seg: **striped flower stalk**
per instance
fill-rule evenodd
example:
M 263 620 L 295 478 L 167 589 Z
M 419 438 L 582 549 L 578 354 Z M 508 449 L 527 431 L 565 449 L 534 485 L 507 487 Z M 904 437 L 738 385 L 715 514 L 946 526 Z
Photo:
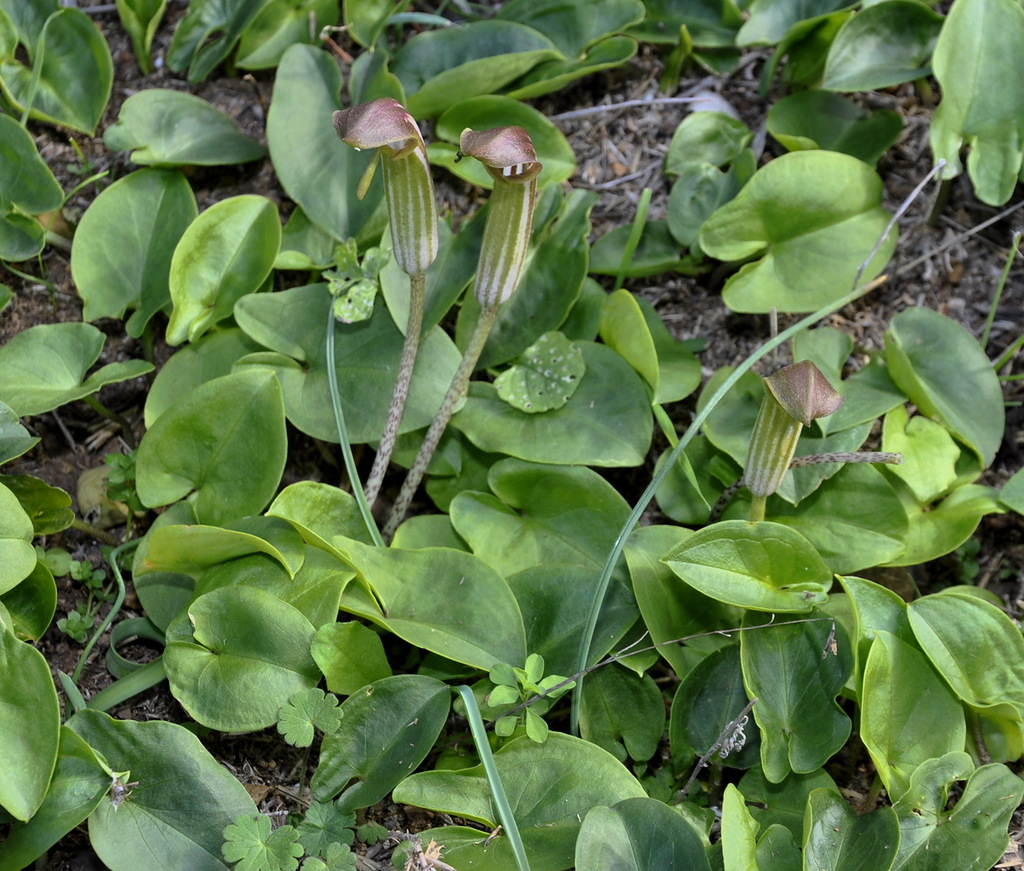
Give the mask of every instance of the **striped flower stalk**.
M 400 103 L 390 98 L 383 98 L 333 114 L 333 124 L 342 141 L 358 150 L 375 149 L 374 157 L 359 185 L 358 196 L 363 198 L 379 162 L 382 166 L 394 256 L 400 268 L 410 276 L 410 303 L 404 343 L 394 390 L 380 444 L 366 486 L 367 501 L 372 505 L 380 489 L 399 430 L 412 376 L 422 328 L 427 270 L 436 257 L 438 248 L 438 221 L 432 180 L 424 142 L 415 121 Z
M 483 131 L 463 130 L 460 139 L 460 154 L 481 160 L 494 182 L 473 291 L 482 308 L 459 367 L 403 485 L 384 530 L 384 539 L 389 541 L 408 511 L 415 493 L 457 404 L 466 393 L 468 383 L 494 322 L 499 305 L 515 292 L 522 274 L 530 237 L 536 196 L 537 178 L 542 168 L 528 133 L 520 127 L 501 127 Z
M 780 486 L 793 458 L 802 427 L 810 425 L 813 420 L 834 413 L 844 401 L 844 397 L 835 390 L 813 362 L 803 361 L 781 369 L 764 379 L 765 395 L 751 434 L 744 477 L 746 486 L 752 495 L 751 520 L 764 520 L 766 499 Z

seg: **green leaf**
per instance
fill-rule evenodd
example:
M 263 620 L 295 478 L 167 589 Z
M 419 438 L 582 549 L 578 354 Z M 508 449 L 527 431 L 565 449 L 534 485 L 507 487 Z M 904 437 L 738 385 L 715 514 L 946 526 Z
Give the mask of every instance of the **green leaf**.
M 37 560 L 36 553 L 31 543 L 34 533 L 32 521 L 21 505 L 16 495 L 7 487 L 0 484 L 0 593 L 5 593 L 18 585 L 33 571 Z
M 862 9 L 845 23 L 835 37 L 828 51 L 822 87 L 842 91 L 860 91 L 881 90 L 930 75 L 932 54 L 943 22 L 943 16 L 917 0 L 886 0 Z
M 337 801 L 338 809 L 350 811 L 371 806 L 384 797 L 422 762 L 431 749 L 447 719 L 450 707 L 449 688 L 438 680 L 420 675 L 401 675 L 382 679 L 363 688 L 344 702 L 341 709 L 344 715 L 342 730 L 324 738 L 319 764 L 310 784 L 314 797 L 322 801 L 341 793 Z
M 342 108 L 339 98 L 341 80 L 338 66 L 329 54 L 311 46 L 293 44 L 283 55 L 275 77 L 273 95 L 267 118 L 267 143 L 277 177 L 290 198 L 300 206 L 312 222 L 341 241 L 354 237 L 362 243 L 376 242 L 385 224 L 382 184 L 376 182 L 361 201 L 356 195 L 358 185 L 373 156 L 370 152 L 358 152 L 340 142 L 330 121 L 333 111 Z
M 314 44 L 323 27 L 336 25 L 339 18 L 339 0 L 273 0 L 266 5 L 242 34 L 235 63 L 239 67 L 245 69 L 263 69 L 275 67 L 286 49 L 297 42 Z
M 445 167 L 465 181 L 488 190 L 493 187 L 493 179 L 480 161 L 472 160 L 462 161 L 458 159 L 458 144 L 463 129 L 483 130 L 502 125 L 522 126 L 529 134 L 539 160 L 544 164 L 537 185 L 558 184 L 569 179 L 576 170 L 576 159 L 565 137 L 547 117 L 537 110 L 509 97 L 497 95 L 485 95 L 471 98 L 457 103 L 446 110 L 438 119 L 435 126 L 435 139 L 427 149 L 431 163 Z
M 151 508 L 186 498 L 193 505 L 201 522 L 215 524 L 262 511 L 275 493 L 283 471 L 287 447 L 281 386 L 271 373 L 250 370 L 218 378 L 193 390 L 177 405 L 163 414 L 141 440 L 137 462 L 137 491 L 142 502 Z
M 340 809 L 334 802 L 312 802 L 298 827 L 300 842 L 310 856 L 327 855 L 332 846 L 352 844 L 354 834 L 351 828 L 356 822 L 355 813 Z
M 653 869 L 685 868 L 689 871 L 711 871 L 705 848 L 698 833 L 680 814 L 661 802 L 646 797 L 625 799 L 610 807 L 596 806 L 587 811 L 575 847 L 575 864 L 576 868 L 613 869 L 620 871 L 649 871 Z
M 316 284 L 275 293 L 244 296 L 238 303 L 234 314 L 239 324 L 251 338 L 278 353 L 249 355 L 238 364 L 243 370 L 260 369 L 274 371 L 282 385 L 287 419 L 304 433 L 337 444 L 338 432 L 331 408 L 326 355 L 327 317 L 330 298 L 324 284 Z M 404 339 L 383 305 L 378 303 L 371 320 L 347 325 L 335 324 L 335 362 L 340 398 L 351 443 L 377 442 L 383 429 Z M 437 327 L 423 335 L 400 431 L 404 432 L 426 427 L 434 417 L 461 358 L 451 340 Z
M 502 6 L 497 15 L 499 20 L 516 21 L 546 35 L 567 58 L 582 55 L 588 47 L 612 34 L 621 32 L 644 18 L 644 6 L 637 0 L 546 0 L 514 0 Z
M 380 637 L 376 632 L 356 621 L 327 623 L 319 628 L 312 647 L 312 656 L 325 676 L 328 690 L 341 695 L 350 695 L 360 688 L 392 674 Z
M 735 871 L 756 867 L 756 837 L 758 825 L 746 806 L 743 796 L 734 784 L 729 784 L 726 788 L 722 803 L 721 836 L 723 863 L 726 871 Z
M 1021 779 L 1002 764 L 985 765 L 972 772 L 973 764 L 965 753 L 951 753 L 946 756 L 924 762 L 913 774 L 910 789 L 894 806 L 900 822 L 901 836 L 895 867 L 901 871 L 925 871 L 932 868 L 941 871 L 985 871 L 998 862 L 1007 845 L 1007 825 L 1024 792 Z M 966 778 L 967 782 L 953 811 L 948 810 L 948 796 L 953 783 Z
M 562 407 L 571 397 L 579 385 L 579 380 L 584 374 L 586 366 L 580 349 L 559 332 L 553 331 L 544 334 L 519 357 L 514 365 L 500 374 L 494 382 L 499 397 L 515 408 L 528 413 L 540 413 Z
M 835 701 L 853 667 L 853 654 L 842 626 L 827 618 L 810 622 L 782 622 L 768 628 L 742 632 L 741 637 L 741 654 L 744 679 L 748 695 L 759 699 L 752 710 L 761 734 L 761 760 L 765 778 L 774 783 L 781 782 L 789 772 L 808 773 L 819 768 L 844 745 L 851 732 L 851 721 Z M 837 652 L 833 654 L 828 643 L 834 628 Z M 757 615 L 747 615 L 745 626 L 754 623 Z
M 822 90 L 809 90 L 794 93 L 776 102 L 769 111 L 767 118 L 767 131 L 789 151 L 798 151 L 818 148 L 848 154 L 873 166 L 897 139 L 904 125 L 898 113 L 887 110 L 869 111 L 837 94 Z
M 113 64 L 108 44 L 91 18 L 78 8 L 60 8 L 49 15 L 38 33 L 19 32 L 19 38 L 26 46 L 31 66 L 23 65 L 13 53 L 0 59 L 0 89 L 20 113 L 28 101 L 32 100 L 30 117 L 93 135 L 109 100 L 113 81 Z
M 772 307 L 789 312 L 810 312 L 849 291 L 860 266 L 884 231 L 891 215 L 881 206 L 882 182 L 870 167 L 850 156 L 820 150 L 785 154 L 760 169 L 734 198 L 711 216 L 700 231 L 700 246 L 707 255 L 728 262 L 760 257 L 746 265 L 726 283 L 722 299 L 737 312 L 766 312 Z M 877 275 L 891 256 L 897 240 L 891 233 L 861 278 L 866 281 Z
M 649 220 L 645 225 L 639 244 L 628 261 L 623 277 L 638 278 L 675 270 L 688 274 L 697 273 L 693 258 L 683 259 L 679 244 L 673 236 L 666 221 Z M 593 274 L 616 276 L 622 267 L 624 256 L 633 228 L 631 224 L 616 228 L 597 239 L 592 247 L 589 271 Z
M 16 820 L 27 821 L 39 810 L 47 793 L 58 757 L 60 720 L 60 708 L 49 666 L 41 652 L 14 636 L 12 629 L 0 619 L 0 685 L 4 686 L 3 703 L 0 707 L 0 742 L 6 751 L 0 755 L 0 807 L 6 809 Z
M 0 605 L 6 608 L 10 618 L 11 625 L 16 636 L 25 640 L 37 641 L 43 637 L 53 620 L 57 601 L 57 591 L 53 575 L 45 563 L 40 559 L 28 576 L 21 581 L 12 589 L 0 595 Z
M 63 837 L 86 819 L 104 799 L 111 787 L 111 775 L 105 763 L 82 738 L 65 726 L 61 726 L 57 762 L 44 800 L 32 818 L 26 823 L 14 823 L 0 849 L 0 867 L 8 869 L 28 867 Z
M 665 705 L 661 691 L 650 675 L 639 676 L 622 667 L 613 665 L 599 669 L 588 677 L 584 687 L 580 713 L 580 725 L 581 737 L 605 749 L 624 762 L 628 758 L 638 762 L 647 762 L 657 750 L 665 725 Z
M 289 744 L 298 747 L 309 747 L 314 737 L 314 728 L 329 735 L 338 730 L 342 721 L 342 713 L 338 707 L 338 699 L 333 693 L 329 695 L 317 687 L 311 687 L 292 696 L 281 710 L 278 722 L 278 729 Z
M 33 257 L 41 251 L 45 240 L 45 232 L 40 224 L 29 216 L 41 214 L 59 208 L 64 198 L 63 190 L 50 169 L 42 159 L 30 134 L 9 115 L 0 115 L 0 260 L 21 261 Z
M 532 28 L 510 21 L 486 20 L 422 33 L 409 40 L 394 57 L 390 69 L 401 81 L 405 93 L 410 95 L 406 106 L 416 118 L 434 117 L 456 104 L 476 96 L 495 93 L 543 61 L 563 59 L 551 40 Z
M 688 115 L 675 129 L 666 155 L 664 168 L 667 175 L 680 175 L 692 164 L 708 164 L 714 167 L 723 168 L 737 159 L 753 138 L 753 133 L 743 122 L 721 112 L 711 111 L 697 111 Z
M 765 830 L 780 826 L 788 830 L 793 837 L 799 839 L 803 836 L 805 813 L 809 795 L 816 790 L 829 790 L 837 797 L 841 797 L 840 789 L 822 768 L 806 774 L 789 773 L 780 783 L 772 783 L 766 779 L 759 766 L 748 771 L 740 781 L 739 787 L 750 806 L 751 812 Z
M 908 621 L 905 602 L 894 592 L 874 582 L 856 577 L 840 577 L 839 580 L 847 594 L 855 616 L 855 654 L 857 663 L 858 687 L 862 684 L 863 671 L 873 642 L 878 632 L 884 631 L 905 642 L 913 643 L 913 636 Z
M 168 280 L 172 254 L 182 235 L 197 215 L 196 202 L 190 186 L 182 173 L 144 170 L 126 176 L 101 192 L 85 212 L 74 236 L 71 261 L 72 275 L 79 293 L 84 302 L 83 319 L 90 322 L 104 318 L 122 318 L 129 307 L 138 310 L 128 323 L 128 334 L 138 338 L 152 316 L 170 303 Z
M 72 500 L 69 494 L 60 488 L 50 486 L 40 479 L 30 475 L 0 475 L 0 483 L 13 492 L 32 521 L 34 535 L 41 536 L 55 534 L 71 526 L 75 518 L 74 512 L 70 508 Z
M 997 375 L 977 340 L 961 325 L 930 309 L 910 308 L 894 316 L 885 337 L 887 363 L 893 379 L 922 413 L 939 421 L 976 453 L 985 469 L 991 465 L 1002 439 L 1004 420 L 1002 393 Z
M 720 522 L 695 532 L 669 553 L 664 560 L 681 579 L 705 595 L 722 602 L 759 611 L 784 612 L 805 612 L 827 600 L 833 574 L 805 537 L 781 524 L 764 521 L 758 523 L 736 520 Z
M 674 0 L 645 0 L 647 15 L 643 22 L 631 28 L 631 32 L 645 41 L 675 45 L 680 40 L 680 28 L 685 26 L 694 44 L 701 47 L 734 46 L 736 33 L 744 20 L 736 4 L 727 0 L 706 0 L 680 5 Z
M 151 47 L 154 36 L 166 9 L 166 0 L 117 0 L 116 4 L 120 22 L 131 38 L 134 53 L 141 72 L 146 75 L 152 71 Z
M 164 661 L 172 693 L 199 723 L 223 731 L 250 731 L 276 724 L 280 710 L 295 693 L 315 685 L 321 676 L 308 651 L 316 630 L 298 610 L 262 590 L 246 586 L 226 586 L 200 596 L 168 626 Z
M 1004 485 L 1000 494 L 1000 501 L 1008 508 L 1020 514 L 1024 514 L 1024 468 L 1017 471 Z M 2 445 L 2 436 L 0 436 L 0 445 Z
M 815 790 L 810 794 L 807 807 L 803 846 L 804 868 L 829 868 L 838 871 L 887 871 L 892 867 L 900 840 L 900 824 L 891 807 L 881 807 L 869 814 L 858 815 L 842 797 L 829 790 Z
M 587 368 L 576 392 L 562 409 L 537 415 L 520 412 L 501 401 L 493 385 L 472 381 L 466 405 L 453 418 L 452 424 L 483 451 L 508 454 L 531 462 L 607 466 L 630 466 L 642 463 L 650 443 L 653 425 L 646 388 L 641 380 L 621 357 L 609 348 L 589 342 L 576 342 L 582 351 Z
M 968 704 L 978 708 L 988 708 L 1009 702 L 1024 713 L 1024 677 L 1016 666 L 1024 657 L 1024 641 L 1019 630 L 1001 610 L 977 597 L 954 592 L 920 598 L 908 606 L 908 617 L 915 636 L 925 654 L 957 695 Z
M 934 114 L 930 128 L 931 145 L 936 160 L 943 159 L 948 163 L 942 174 L 949 179 L 963 171 L 959 153 L 966 146 L 968 150 L 967 170 L 978 198 L 989 205 L 1001 205 L 1009 199 L 1015 187 L 1022 160 L 1021 134 L 1024 129 L 1024 98 L 1018 89 L 1008 85 L 1024 77 L 1024 59 L 1014 48 L 1024 40 L 1024 10 L 1012 0 L 968 0 L 956 5 L 945 19 L 935 47 L 933 60 L 934 72 L 942 91 L 942 99 Z
M 336 535 L 332 542 L 383 606 L 383 616 L 377 608 L 367 608 L 363 601 L 343 597 L 342 608 L 372 621 L 411 643 L 452 660 L 488 670 L 497 662 L 519 663 L 526 659 L 525 634 L 518 605 L 504 578 L 482 560 L 474 555 L 444 548 L 404 549 L 370 547 Z
M 20 424 L 19 417 L 6 403 L 0 402 L 0 465 L 1 465 L 24 454 L 40 441 L 39 437 L 33 437 L 25 427 Z
M 553 731 L 542 745 L 524 736 L 510 741 L 494 754 L 494 761 L 522 835 L 531 867 L 539 871 L 559 871 L 572 867 L 577 837 L 583 816 L 595 806 L 611 806 L 625 799 L 646 797 L 643 788 L 612 755 L 587 741 Z M 420 772 L 406 779 L 394 790 L 394 801 L 472 819 L 492 829 L 499 823 L 482 765 L 463 770 Z M 454 867 L 500 869 L 516 867 L 507 838 L 498 838 L 485 847 L 477 829 L 472 839 L 465 836 L 466 829 L 439 829 L 425 834 L 446 845 L 445 861 Z
M 233 863 L 236 871 L 294 871 L 298 865 L 297 859 L 303 855 L 303 847 L 298 843 L 296 829 L 290 825 L 284 825 L 271 832 L 271 819 L 263 814 L 251 814 L 236 818 L 235 822 L 225 828 L 222 853 L 226 861 Z
M 152 364 L 139 360 L 110 363 L 86 376 L 102 352 L 105 339 L 103 332 L 88 324 L 69 322 L 34 326 L 17 334 L 0 348 L 0 398 L 20 416 L 41 414 L 96 392 L 105 385 L 138 377 L 152 370 Z
M 530 100 L 563 89 L 576 80 L 597 72 L 623 66 L 637 53 L 638 45 L 634 38 L 626 36 L 613 36 L 598 42 L 576 57 L 541 62 L 512 84 L 508 96 L 518 100 Z
M 960 456 L 960 450 L 946 428 L 928 418 L 918 415 L 911 419 L 905 406 L 898 406 L 884 416 L 882 450 L 901 453 L 903 457 L 903 464 L 888 467 L 889 473 L 905 482 L 920 503 L 930 503 L 946 492 L 957 479 L 956 463 Z
M 179 22 L 167 54 L 167 65 L 173 72 L 180 73 L 187 71 L 189 82 L 194 85 L 202 81 L 227 57 L 243 33 L 269 0 L 199 0 L 191 4 L 185 17 Z
M 911 774 L 926 760 L 964 749 L 967 730 L 963 709 L 957 697 L 942 681 L 922 653 L 888 632 L 878 630 L 864 669 L 860 734 L 892 801 L 897 802 L 910 788 Z
M 736 36 L 736 44 L 740 46 L 759 45 L 772 45 L 781 42 L 790 30 L 801 22 L 841 9 L 849 5 L 845 0 L 815 0 L 809 4 L 799 0 L 754 0 L 747 8 L 744 23 Z
M 201 214 L 183 233 L 171 259 L 168 281 L 174 308 L 167 327 L 167 342 L 174 346 L 186 340 L 194 341 L 219 321 L 231 316 L 234 305 L 242 296 L 255 292 L 270 274 L 280 246 L 281 228 L 276 206 L 268 199 L 255 195 L 241 195 L 220 201 Z

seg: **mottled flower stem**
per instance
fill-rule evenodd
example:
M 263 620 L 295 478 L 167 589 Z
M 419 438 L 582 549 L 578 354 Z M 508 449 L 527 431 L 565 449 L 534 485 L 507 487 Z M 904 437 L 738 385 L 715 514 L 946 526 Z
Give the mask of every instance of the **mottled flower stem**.
M 365 488 L 367 501 L 372 506 L 378 496 L 397 438 L 408 394 L 421 335 L 425 303 L 425 273 L 420 272 L 410 276 L 410 302 L 404 342 L 398 373 L 381 440 Z
M 465 353 L 439 409 L 425 437 L 418 454 L 406 477 L 383 531 L 385 542 L 390 543 L 397 528 L 407 513 L 417 489 L 435 452 L 441 437 L 449 422 L 456 406 L 467 391 L 469 380 L 492 328 L 499 305 L 494 303 L 482 307 Z

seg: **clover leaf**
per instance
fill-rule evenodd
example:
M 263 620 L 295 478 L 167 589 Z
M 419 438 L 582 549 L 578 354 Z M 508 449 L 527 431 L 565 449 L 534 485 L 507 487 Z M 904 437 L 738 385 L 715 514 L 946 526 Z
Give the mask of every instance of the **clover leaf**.
M 581 350 L 560 332 L 553 331 L 544 334 L 520 356 L 515 364 L 496 378 L 495 384 L 499 398 L 515 408 L 528 413 L 537 413 L 560 408 L 570 399 L 575 392 L 586 369 Z
M 355 835 L 351 827 L 355 825 L 355 812 L 341 810 L 331 801 L 311 803 L 302 821 L 298 826 L 298 840 L 310 856 L 326 857 L 334 845 L 346 846 L 352 843 Z
M 294 871 L 298 865 L 298 859 L 304 851 L 298 842 L 298 833 L 293 826 L 284 825 L 271 832 L 271 820 L 265 816 L 256 814 L 238 816 L 233 823 L 225 828 L 222 853 L 226 861 L 236 863 L 236 871 Z
M 338 699 L 333 693 L 327 694 L 321 689 L 313 687 L 294 694 L 282 709 L 279 716 L 278 729 L 289 743 L 298 747 L 307 747 L 312 743 L 315 727 L 328 734 L 337 730 L 342 720 L 342 712 L 338 707 Z

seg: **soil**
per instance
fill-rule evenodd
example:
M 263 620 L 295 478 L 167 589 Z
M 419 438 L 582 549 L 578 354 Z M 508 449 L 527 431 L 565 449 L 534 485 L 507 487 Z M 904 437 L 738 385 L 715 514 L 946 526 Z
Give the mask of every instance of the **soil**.
M 861 353 L 880 346 L 890 318 L 907 307 L 925 306 L 949 315 L 978 336 L 992 316 L 988 353 L 994 360 L 1018 338 L 1024 323 L 1024 262 L 1015 259 L 993 316 L 993 298 L 1015 234 L 1024 232 L 1024 199 L 1019 192 L 1002 211 L 977 202 L 965 176 L 941 188 L 932 181 L 899 219 L 900 243 L 885 285 L 829 319 L 853 337 Z M 593 214 L 594 238 L 632 220 L 642 189 L 653 189 L 650 218 L 664 217 L 669 188 L 661 167 L 672 133 L 692 106 L 666 97 L 659 84 L 665 66 L 656 48 L 643 47 L 635 59 L 622 69 L 592 76 L 535 103 L 567 136 L 580 165 L 572 184 L 600 194 Z M 40 124 L 28 125 L 43 156 L 67 191 L 95 172 L 109 172 L 104 182 L 85 185 L 69 201 L 63 214 L 72 228 L 103 185 L 133 170 L 125 155 L 108 152 L 100 138 L 128 96 L 146 87 L 191 91 L 229 114 L 244 132 L 262 142 L 272 87 L 271 73 L 231 77 L 222 68 L 197 89 L 162 68 L 142 77 L 112 4 L 82 0 L 77 5 L 91 13 L 111 45 L 116 74 L 113 94 L 97 137 L 74 135 Z M 771 334 L 767 317 L 732 314 L 720 300 L 720 276 L 692 278 L 673 273 L 627 282 L 627 288 L 651 301 L 677 338 L 709 341 L 701 359 L 706 374 L 742 359 Z M 25 421 L 42 442 L 27 455 L 3 468 L 5 474 L 32 474 L 75 495 L 82 471 L 103 465 L 104 454 L 127 449 L 124 436 L 83 402 Z M 1014 619 L 1024 614 L 1024 519 L 1011 514 L 986 517 L 977 533 L 976 567 L 952 555 L 895 580 L 926 592 L 970 578 L 1000 595 Z M 307 757 L 266 733 L 241 736 L 210 735 L 206 745 L 246 786 L 263 811 L 280 814 L 298 807 L 294 791 Z M 81 320 L 82 308 L 71 278 L 68 250 L 50 246 L 39 261 L 18 264 L 23 274 L 0 270 L 0 281 L 14 289 L 15 299 L 0 315 L 0 343 L 34 324 Z M 932 169 L 927 126 L 934 107 L 914 85 L 905 85 L 871 99 L 899 112 L 906 121 L 901 139 L 878 163 L 889 210 L 895 211 Z M 766 54 L 748 53 L 736 72 L 723 80 L 689 69 L 670 96 L 692 98 L 710 93 L 727 102 L 756 133 L 755 143 L 767 158 L 777 147 L 765 134 L 765 115 L 772 101 L 758 95 Z M 291 206 L 266 159 L 238 168 L 199 170 L 190 177 L 201 210 L 229 196 L 254 192 L 270 198 L 287 214 Z M 1005 442 L 983 483 L 1000 486 L 1024 461 L 1024 381 L 1007 381 L 1005 390 L 1008 412 Z M 292 459 L 285 479 L 338 480 L 338 459 L 293 432 Z M 188 718 L 163 684 L 111 712 L 115 717 L 183 721 Z M 101 867 L 81 826 L 50 852 L 48 868 L 58 871 Z M 149 378 L 106 387 L 99 398 L 125 416 L 141 436 L 141 411 Z M 38 644 L 54 671 L 73 672 L 83 649 L 53 626 Z M 439 823 L 429 813 L 383 803 L 367 814 L 393 831 L 420 830 Z M 103 566 L 100 544 L 90 535 L 70 529 L 42 543 Z M 124 334 L 120 322 L 98 322 L 108 339 L 101 363 L 143 357 L 143 348 Z M 112 681 L 104 663 L 107 641 L 104 636 L 86 664 L 80 685 L 87 698 Z M 479 205 L 475 190 L 439 179 L 443 199 L 456 216 L 469 214 Z M 855 800 L 869 793 L 870 774 L 859 759 L 846 761 L 844 791 Z M 154 44 L 154 57 L 162 58 L 187 3 L 172 0 Z M 83 595 L 80 584 L 59 578 L 57 616 L 64 616 Z M 365 869 L 386 868 L 387 849 L 377 847 L 360 860 Z M 156 653 L 139 642 L 121 653 L 143 661 Z M 687 426 L 693 404 L 681 403 L 673 412 L 680 428 Z M 130 587 L 122 617 L 141 615 Z M 1024 366 L 1020 352 L 999 374 L 1019 374 Z M 1024 817 L 1016 816 L 1010 829 L 1019 843 Z M 159 365 L 172 351 L 158 343 L 154 351 Z M 635 472 L 638 491 L 647 481 L 648 469 Z M 109 530 L 120 541 L 124 527 Z M 1011 851 L 1005 861 L 1024 862 Z M 792 321 L 782 315 L 779 329 Z M 145 530 L 137 521 L 134 536 Z

